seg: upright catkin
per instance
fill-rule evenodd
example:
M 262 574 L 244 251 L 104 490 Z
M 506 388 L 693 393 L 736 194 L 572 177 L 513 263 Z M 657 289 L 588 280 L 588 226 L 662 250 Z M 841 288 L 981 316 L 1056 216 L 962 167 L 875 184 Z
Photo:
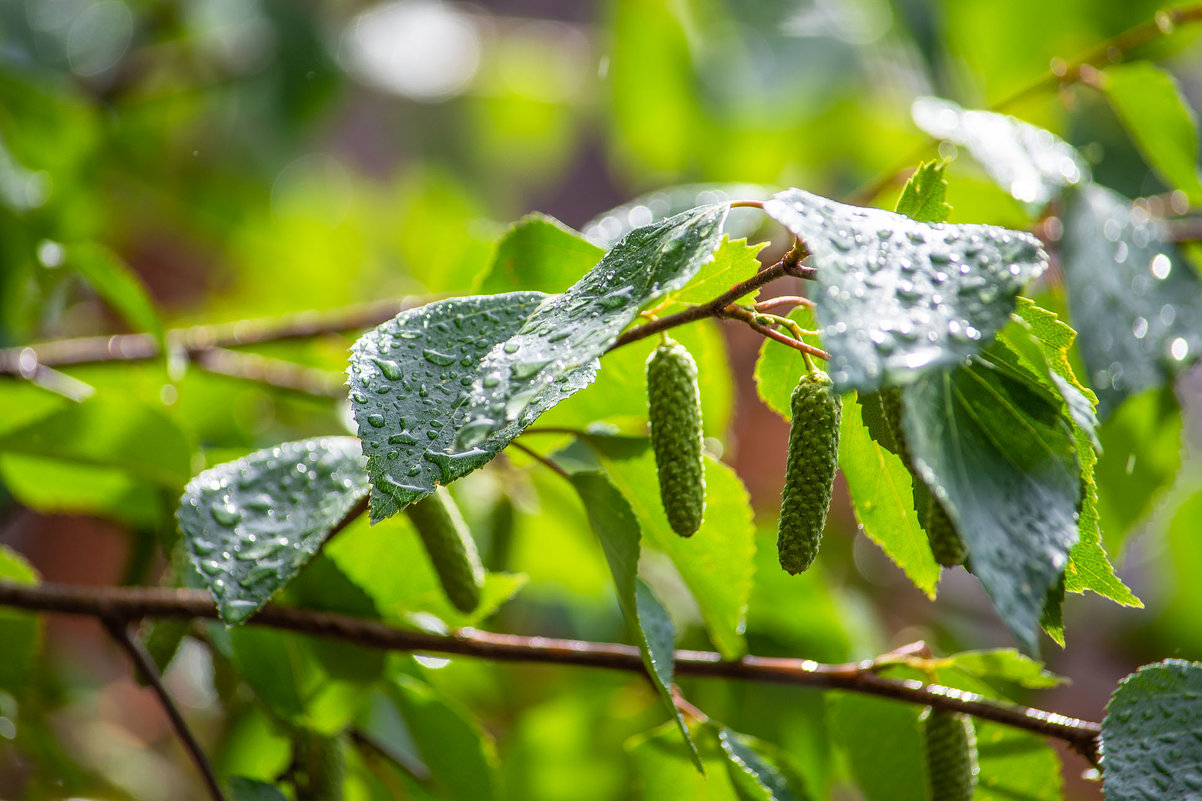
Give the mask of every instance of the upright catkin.
M 405 512 L 418 531 L 445 593 L 455 607 L 466 614 L 472 612 L 479 603 L 484 574 L 475 544 L 457 507 L 444 488 L 439 489 L 405 508 Z
M 923 723 L 923 737 L 931 801 L 969 801 L 973 795 L 978 773 L 975 735 L 970 717 L 964 714 L 930 708 Z
M 778 530 L 778 555 L 781 566 L 789 573 L 796 574 L 808 569 L 817 555 L 829 507 L 838 459 L 838 445 L 842 406 L 829 377 L 824 372 L 816 371 L 802 376 L 791 397 L 792 420 L 790 430 L 786 470 Z
M 661 501 L 671 527 L 677 534 L 686 537 L 692 536 L 701 526 L 705 505 L 704 463 L 702 453 L 703 429 L 696 364 L 689 352 L 679 343 L 670 340 L 657 347 L 648 360 L 646 366 L 650 432 L 657 469 Z

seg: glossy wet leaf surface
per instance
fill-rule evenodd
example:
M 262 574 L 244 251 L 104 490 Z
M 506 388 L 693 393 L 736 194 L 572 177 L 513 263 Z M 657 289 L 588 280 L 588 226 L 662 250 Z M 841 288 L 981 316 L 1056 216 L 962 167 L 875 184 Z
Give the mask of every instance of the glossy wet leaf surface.
M 926 371 L 956 364 L 981 349 L 1006 321 L 1020 287 L 1046 270 L 1047 256 L 1033 236 L 992 226 L 919 223 L 896 213 L 845 205 L 792 188 L 765 202 L 765 211 L 802 240 L 811 252 L 811 263 L 817 270 L 816 286 L 812 294 L 825 348 L 831 355 L 828 371 L 838 390 L 872 391 L 884 385 L 907 383 Z
M 933 97 L 921 97 L 910 107 L 915 123 L 930 135 L 963 146 L 999 186 L 1036 213 L 1065 187 L 1088 181 L 1090 176 L 1088 166 L 1074 148 L 1048 131 L 1003 114 L 965 109 L 950 101 Z
M 350 398 L 372 482 L 371 515 L 374 522 L 390 516 L 433 491 L 436 485 L 446 485 L 490 461 L 521 429 L 515 424 L 493 431 L 473 447 L 459 448 L 454 444 L 466 421 L 466 397 L 482 358 L 497 344 L 517 332 L 527 317 L 548 297 L 540 293 L 523 292 L 445 300 L 404 312 L 361 337 L 353 346 L 349 371 Z M 543 405 L 541 394 L 533 403 L 537 411 L 554 404 Z M 591 379 L 591 367 L 581 368 Z
M 583 236 L 602 247 L 611 248 L 632 230 L 681 213 L 697 207 L 741 200 L 760 200 L 768 198 L 773 190 L 754 184 L 688 184 L 668 187 L 641 195 L 627 203 L 604 212 L 587 222 L 582 229 Z M 749 236 L 763 225 L 763 215 L 754 208 L 732 208 L 725 226 L 726 232 L 733 238 Z
M 1063 220 L 1062 259 L 1073 325 L 1080 335 L 1078 343 L 1088 382 L 1097 392 L 1103 417 L 1129 395 L 1163 384 L 1202 354 L 1202 279 L 1172 242 L 1165 227 L 1132 210 L 1129 200 L 1104 187 L 1089 184 L 1068 195 Z
M 712 256 L 720 241 L 722 225 L 728 210 L 725 206 L 705 206 L 631 232 L 587 275 L 561 295 L 552 296 L 537 308 L 516 333 L 497 345 L 482 359 L 471 391 L 468 420 L 457 441 L 466 448 L 486 442 L 498 432 L 530 423 L 544 409 L 588 385 L 596 371 L 598 359 L 646 304 L 686 284 Z
M 231 624 L 243 621 L 260 608 L 312 558 L 331 531 L 369 490 L 359 441 L 352 437 L 335 437 L 287 443 L 205 471 L 189 482 L 181 499 L 177 515 L 186 550 L 217 604 L 222 618 Z
M 1103 783 L 1107 801 L 1157 801 L 1161 799 L 1202 799 L 1202 664 L 1171 659 L 1160 663 L 1146 666 L 1122 681 L 1111 698 L 1102 724 L 1101 743 Z
M 903 390 L 903 424 L 915 469 L 940 498 L 968 547 L 970 570 L 978 576 L 999 614 L 1027 651 L 1036 652 L 1039 622 L 1049 590 L 1058 583 L 1068 561 L 1068 552 L 1078 540 L 1077 510 L 1081 492 L 1080 473 L 1072 430 L 1063 418 L 1060 401 L 1014 366 L 1005 349 L 996 349 L 957 369 L 925 376 Z
M 761 751 L 763 744 L 754 738 L 749 737 L 722 725 L 718 730 L 719 744 L 728 761 L 728 767 L 733 781 L 739 790 L 740 796 L 751 801 L 797 801 L 798 797 L 792 790 L 786 777 Z M 802 801 L 806 801 L 807 796 L 801 795 Z

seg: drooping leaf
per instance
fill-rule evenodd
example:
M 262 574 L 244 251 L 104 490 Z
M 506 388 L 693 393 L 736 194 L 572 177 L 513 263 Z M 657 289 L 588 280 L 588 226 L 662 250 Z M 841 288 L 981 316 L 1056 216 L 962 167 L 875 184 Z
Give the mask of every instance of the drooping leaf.
M 0 611 L 0 641 L 3 645 L 4 658 L 0 660 L 0 688 L 21 697 L 41 640 L 42 625 L 39 615 L 3 607 Z M 0 546 L 0 579 L 10 582 L 31 585 L 39 583 L 37 573 L 23 557 L 5 547 Z
M 526 292 L 443 300 L 402 313 L 358 339 L 352 350 L 349 372 L 350 396 L 372 483 L 371 516 L 374 522 L 390 516 L 433 491 L 437 484 L 448 484 L 488 462 L 520 431 L 517 425 L 504 426 L 470 449 L 455 448 L 456 439 L 466 420 L 465 397 L 481 360 L 495 344 L 508 339 L 547 296 Z
M 1019 289 L 1046 269 L 1047 256 L 1032 236 L 987 225 L 928 225 L 888 211 L 848 206 L 792 188 L 765 202 L 765 211 L 802 240 L 809 249 L 817 273 L 814 297 L 825 348 L 831 353 L 829 372 L 838 390 L 872 391 L 882 386 L 913 381 L 922 373 L 957 364 L 981 349 L 1005 323 Z
M 755 531 L 749 497 L 741 481 L 731 468 L 712 459 L 706 459 L 706 507 L 701 529 L 687 540 L 676 535 L 669 526 L 660 500 L 654 456 L 645 439 L 591 436 L 585 441 L 598 451 L 610 481 L 623 495 L 638 518 L 648 545 L 669 555 L 697 603 L 711 638 L 725 658 L 738 658 L 747 650 L 743 634 L 754 569 Z
M 692 727 L 703 772 L 699 772 L 695 766 L 698 759 L 682 741 L 669 723 L 646 733 L 632 738 L 625 744 L 640 791 L 638 797 L 645 801 L 673 801 L 686 798 L 701 801 L 743 801 L 728 769 L 729 759 L 721 748 L 715 727 L 703 724 Z
M 730 289 L 734 285 L 754 276 L 761 266 L 757 254 L 766 247 L 768 242 L 748 245 L 745 239 L 731 240 L 727 235 L 714 253 L 713 260 L 704 264 L 693 279 L 681 289 L 670 293 L 658 313 L 662 316 L 682 310 L 686 305 L 706 303 Z
M 153 335 L 162 347 L 164 339 L 163 326 L 153 301 L 138 275 L 116 254 L 106 248 L 94 243 L 82 243 L 68 247 L 64 264 L 83 277 L 102 299 L 124 318 L 135 331 L 144 331 Z
M 1098 456 L 1097 418 L 1094 412 L 1096 399 L 1092 391 L 1080 384 L 1069 363 L 1068 351 L 1075 339 L 1075 332 L 1052 313 L 1039 307 L 1026 298 L 1020 298 L 1015 314 L 1023 323 L 1032 341 L 1038 344 L 1053 388 L 1062 396 L 1072 423 L 1081 473 L 1082 495 L 1078 521 L 1079 540 L 1073 547 L 1065 570 L 1063 591 L 1079 594 L 1089 590 L 1127 606 L 1142 606 L 1141 602 L 1117 576 L 1103 545 L 1099 509 L 1099 489 L 1095 473 Z
M 973 801 L 1060 801 L 1064 798 L 1062 772 L 1060 760 L 1055 750 L 1040 736 L 1014 728 L 975 718 L 973 722 L 976 737 L 979 772 Z
M 863 420 L 864 404 L 877 402 L 873 395 L 860 402 L 845 402 L 839 446 L 839 463 L 850 492 L 856 517 L 866 535 L 871 539 L 903 570 L 913 583 L 929 597 L 934 597 L 941 570 L 935 561 L 925 533 L 918 520 L 913 495 L 913 478 L 900 457 L 873 438 Z
M 719 744 L 728 761 L 728 766 L 736 789 L 743 801 L 798 801 L 799 797 L 790 786 L 789 781 L 777 766 L 773 764 L 761 750 L 761 743 L 755 739 L 739 733 L 725 726 L 719 726 L 718 731 Z M 799 799 L 806 801 L 807 797 L 803 792 Z
M 758 395 L 768 407 L 787 420 L 791 417 L 791 394 L 800 379 L 808 370 L 801 352 L 778 342 L 765 338 L 761 344 L 754 374 Z M 786 316 L 804 330 L 814 330 L 817 325 L 812 311 L 807 306 L 798 306 Z
M 1151 801 L 1170 798 L 1193 799 L 1202 796 L 1202 664 L 1174 659 L 1143 667 L 1121 681 L 1108 703 L 1100 739 L 1104 794 L 1109 801 Z
M 648 674 L 687 742 L 695 762 L 700 768 L 700 759 L 682 715 L 672 699 L 671 687 L 674 677 L 674 627 L 666 612 L 648 589 L 637 577 L 641 532 L 639 521 L 630 505 L 604 474 L 597 472 L 579 472 L 571 475 L 571 481 L 580 496 L 587 513 L 590 525 L 600 541 L 616 585 L 619 604 L 626 622 L 640 649 Z
M 1202 354 L 1202 280 L 1171 241 L 1163 224 L 1133 214 L 1129 200 L 1098 185 L 1086 185 L 1068 194 L 1063 216 L 1062 261 L 1068 292 L 1072 324 L 1079 334 L 1078 344 L 1089 382 L 1098 395 L 1103 418 L 1128 396 L 1163 384 Z
M 867 801 L 927 801 L 924 755 L 918 719 L 923 707 L 868 696 L 849 693 L 834 693 L 829 695 L 831 730 L 835 741 L 845 753 L 852 777 Z
M 932 97 L 922 97 L 915 101 L 911 109 L 915 123 L 930 135 L 963 146 L 999 186 L 1025 205 L 1032 214 L 1038 213 L 1054 197 L 1066 187 L 1090 180 L 1090 173 L 1085 161 L 1070 145 L 1047 131 L 1004 114 L 964 109 L 950 101 Z
M 466 710 L 437 693 L 433 688 L 411 676 L 395 673 L 390 681 L 393 694 L 425 764 L 429 767 L 432 778 L 444 797 L 453 801 L 489 801 L 497 797 L 497 759 L 492 738 Z
M 1004 349 L 979 356 L 961 368 L 925 376 L 904 390 L 903 424 L 915 469 L 939 497 L 969 549 L 969 568 L 978 576 L 1002 618 L 1027 650 L 1035 652 L 1041 614 L 1049 589 L 1059 581 L 1078 535 L 1076 515 L 1081 495 L 1080 472 L 1073 434 L 1062 417 L 1059 401 L 1006 362 Z
M 286 796 L 273 785 L 254 779 L 237 776 L 229 778 L 229 786 L 231 801 L 286 801 Z
M 518 332 L 496 346 L 482 359 L 471 389 L 467 422 L 458 439 L 463 445 L 478 445 L 515 426 L 524 426 L 548 407 L 589 385 L 597 368 L 597 360 L 646 304 L 686 284 L 712 256 L 720 241 L 722 224 L 728 210 L 726 206 L 705 206 L 631 232 L 602 259 L 585 277 L 561 295 L 550 297 L 531 314 Z
M 582 231 L 586 238 L 604 248 L 611 248 L 632 230 L 701 206 L 744 200 L 764 200 L 774 191 L 756 184 L 691 184 L 670 187 L 650 192 L 598 215 L 584 225 Z M 763 224 L 763 216 L 754 208 L 736 208 L 732 210 L 724 228 L 730 236 L 736 238 L 751 235 Z
M 509 229 L 500 241 L 490 269 L 483 275 L 475 288 L 482 293 L 495 293 L 528 290 L 546 292 L 560 292 L 574 283 L 602 258 L 605 251 L 550 216 L 536 213 L 522 218 Z
M 938 223 L 947 221 L 952 208 L 946 201 L 948 184 L 944 174 L 946 167 L 946 161 L 933 161 L 921 163 L 905 185 L 894 210 L 918 222 Z
M 1196 115 L 1188 103 L 1174 77 L 1151 62 L 1142 60 L 1107 67 L 1102 73 L 1101 88 L 1146 159 L 1169 184 L 1183 191 L 1194 204 L 1202 203 L 1202 185 L 1198 173 L 1198 140 Z
M 216 601 L 222 618 L 229 624 L 241 622 L 258 610 L 310 560 L 332 530 L 369 490 L 359 441 L 350 436 L 290 442 L 202 472 L 186 486 L 177 514 L 188 554 Z

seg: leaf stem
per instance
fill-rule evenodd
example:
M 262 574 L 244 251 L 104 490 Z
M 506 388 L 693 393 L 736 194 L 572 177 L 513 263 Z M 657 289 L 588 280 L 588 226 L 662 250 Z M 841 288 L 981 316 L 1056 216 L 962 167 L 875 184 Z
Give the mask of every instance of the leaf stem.
M 762 335 L 801 352 L 805 355 L 819 358 L 828 361 L 831 357 L 826 351 L 779 332 L 760 323 L 753 312 L 732 304 L 724 309 L 722 313 L 716 316 L 726 318 L 740 320 Z
M 676 675 L 774 683 L 856 692 L 963 713 L 1064 741 L 1096 765 L 1100 724 L 990 698 L 952 688 L 877 675 L 879 660 L 828 665 L 808 659 L 752 656 L 727 661 L 717 652 L 681 650 L 675 652 Z M 467 628 L 441 635 L 393 627 L 371 620 L 332 613 L 268 604 L 246 624 L 300 632 L 385 650 L 450 654 L 500 661 L 558 664 L 645 673 L 645 668 L 637 646 L 496 633 Z M 97 587 L 56 584 L 27 585 L 0 580 L 0 606 L 52 613 L 73 614 L 127 621 L 143 618 L 218 619 L 216 607 L 206 591 L 158 588 Z
M 98 618 L 112 638 L 126 651 L 137 671 L 156 694 L 178 737 L 202 776 L 210 796 L 216 801 L 226 801 L 213 768 L 163 683 L 153 661 L 140 642 L 131 636 L 127 622 L 128 616 L 118 613 L 115 608 L 98 605 L 97 609 L 90 613 Z
M 571 481 L 571 475 L 564 468 L 520 442 L 515 440 L 510 443 L 511 446 L 523 452 L 560 476 L 566 480 Z

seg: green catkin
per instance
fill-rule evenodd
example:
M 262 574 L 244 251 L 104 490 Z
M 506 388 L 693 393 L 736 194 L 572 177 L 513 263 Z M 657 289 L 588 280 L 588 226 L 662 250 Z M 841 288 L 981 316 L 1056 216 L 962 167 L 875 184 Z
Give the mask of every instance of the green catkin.
M 931 801 L 969 801 L 973 796 L 978 771 L 975 735 L 970 717 L 963 714 L 930 708 L 923 723 L 923 736 Z
M 923 512 L 923 522 L 933 556 L 938 564 L 949 567 L 961 565 L 967 560 L 967 550 L 944 506 L 919 477 L 915 476 L 915 500 Z M 900 392 L 895 389 L 883 389 L 879 394 L 883 417 L 890 430 L 897 453 L 907 468 L 913 473 L 913 467 L 901 422 L 901 407 Z
M 648 360 L 646 367 L 651 441 L 655 457 L 662 504 L 671 527 L 679 535 L 688 537 L 697 532 L 702 522 L 705 504 L 704 464 L 702 454 L 703 431 L 696 363 L 686 349 L 678 343 L 670 340 L 656 348 Z
M 778 555 L 781 566 L 792 575 L 802 572 L 811 565 L 818 551 L 829 507 L 838 459 L 838 444 L 842 405 L 829 377 L 821 371 L 803 375 L 791 396 L 792 420 L 790 430 L 786 470 L 778 532 Z
M 439 489 L 405 508 L 406 513 L 418 532 L 447 596 L 455 607 L 466 614 L 472 612 L 479 603 L 484 573 L 475 544 L 459 511 L 445 489 Z

